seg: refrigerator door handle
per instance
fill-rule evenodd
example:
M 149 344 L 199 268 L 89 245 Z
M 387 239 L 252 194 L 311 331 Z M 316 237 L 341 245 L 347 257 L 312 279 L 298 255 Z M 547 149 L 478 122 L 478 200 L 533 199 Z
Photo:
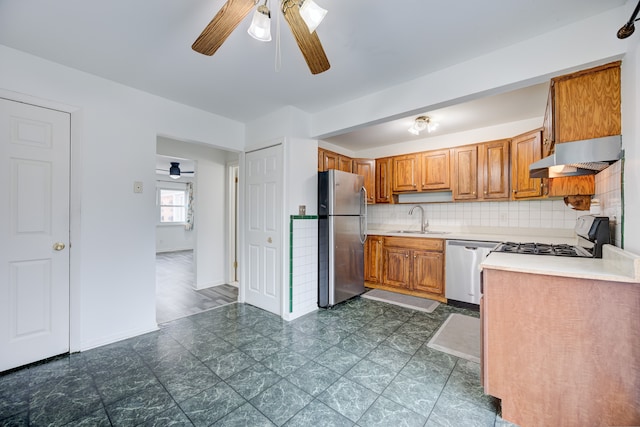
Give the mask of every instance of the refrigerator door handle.
M 367 189 L 363 186 L 360 191 L 361 196 L 360 207 L 360 240 L 363 245 L 365 243 L 368 236 L 367 233 Z

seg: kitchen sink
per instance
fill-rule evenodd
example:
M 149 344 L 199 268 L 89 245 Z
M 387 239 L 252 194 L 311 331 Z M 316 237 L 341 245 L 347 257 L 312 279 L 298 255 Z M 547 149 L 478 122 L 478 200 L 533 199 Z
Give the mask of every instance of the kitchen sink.
M 449 234 L 449 232 L 443 231 L 430 231 L 422 232 L 418 230 L 394 230 L 396 231 L 392 231 L 389 233 L 409 234 Z

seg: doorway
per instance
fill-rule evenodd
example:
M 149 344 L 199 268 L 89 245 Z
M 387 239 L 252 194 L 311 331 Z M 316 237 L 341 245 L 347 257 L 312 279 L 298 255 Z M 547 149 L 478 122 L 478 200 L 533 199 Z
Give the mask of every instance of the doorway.
M 229 216 L 230 206 L 235 204 L 229 190 L 228 164 L 238 161 L 239 154 L 206 145 L 182 141 L 171 138 L 157 136 L 156 198 L 158 211 L 156 226 L 156 319 L 159 324 L 237 301 L 237 286 L 232 286 L 236 278 L 229 265 L 233 262 L 231 254 L 234 223 Z M 172 163 L 177 163 L 180 169 L 180 178 L 169 177 L 169 170 Z M 164 222 L 161 212 L 161 208 L 165 209 Z M 161 194 L 160 189 L 168 190 Z

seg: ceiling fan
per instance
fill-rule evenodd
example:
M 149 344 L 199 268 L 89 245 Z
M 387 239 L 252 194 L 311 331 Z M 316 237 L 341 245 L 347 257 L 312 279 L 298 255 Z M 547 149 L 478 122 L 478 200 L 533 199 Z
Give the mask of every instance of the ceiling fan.
M 321 43 L 315 30 L 318 22 L 313 24 L 313 17 L 317 15 L 318 10 L 327 12 L 320 8 L 311 0 L 278 0 L 280 4 L 280 8 L 291 30 L 312 74 L 318 74 L 328 70 L 330 65 Z M 233 31 L 257 4 L 260 0 L 227 0 L 226 2 L 192 45 L 192 50 L 210 56 L 216 52 Z M 269 24 L 270 12 L 266 5 L 268 0 L 264 0 L 264 4 L 257 7 L 254 17 L 254 21 L 261 20 L 266 27 L 268 38 L 259 38 L 265 41 L 270 40 Z
M 179 179 L 181 176 L 181 174 L 193 174 L 196 172 L 194 171 L 181 171 L 180 167 L 179 166 L 179 162 L 170 162 L 170 167 L 168 170 L 162 169 L 156 169 L 157 172 L 168 172 L 170 177 L 174 179 Z

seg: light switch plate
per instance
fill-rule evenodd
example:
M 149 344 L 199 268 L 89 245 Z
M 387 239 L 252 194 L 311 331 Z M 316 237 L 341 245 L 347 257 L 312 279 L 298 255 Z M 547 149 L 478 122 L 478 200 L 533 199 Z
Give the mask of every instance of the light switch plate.
M 133 189 L 134 193 L 143 193 L 143 182 L 137 181 L 135 181 L 134 184 Z

